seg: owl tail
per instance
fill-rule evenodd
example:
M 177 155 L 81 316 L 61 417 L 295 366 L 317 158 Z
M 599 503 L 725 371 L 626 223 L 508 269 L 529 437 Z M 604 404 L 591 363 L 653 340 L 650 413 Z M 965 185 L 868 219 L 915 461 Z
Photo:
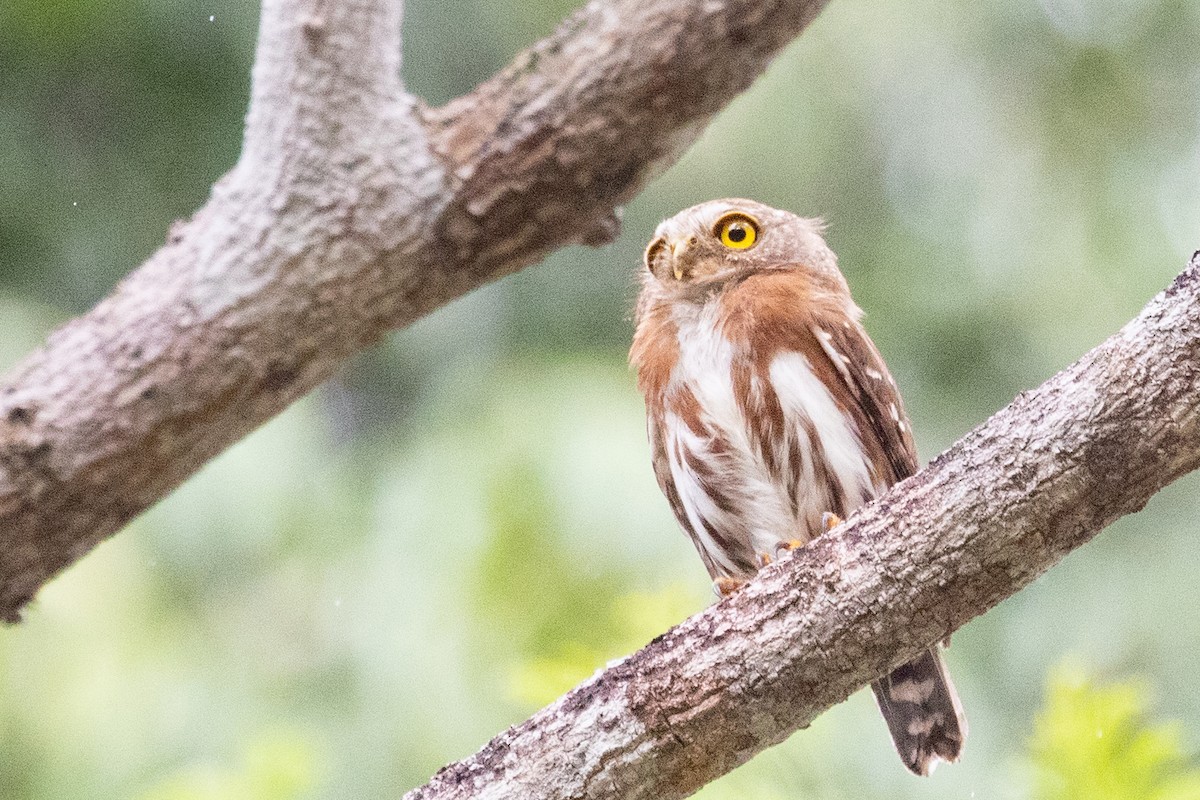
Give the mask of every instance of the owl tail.
M 899 667 L 885 677 L 873 683 L 872 688 L 899 754 L 908 769 L 919 775 L 929 775 L 940 759 L 950 762 L 958 761 L 968 728 L 956 693 L 936 645 L 915 659 Z

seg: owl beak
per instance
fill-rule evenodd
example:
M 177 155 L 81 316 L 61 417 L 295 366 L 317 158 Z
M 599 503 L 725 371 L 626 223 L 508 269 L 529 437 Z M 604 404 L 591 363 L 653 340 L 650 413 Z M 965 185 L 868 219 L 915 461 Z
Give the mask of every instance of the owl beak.
M 673 269 L 673 273 L 676 280 L 682 280 L 685 273 L 684 264 L 684 258 L 688 249 L 695 243 L 695 238 L 690 236 L 671 243 L 670 247 Z

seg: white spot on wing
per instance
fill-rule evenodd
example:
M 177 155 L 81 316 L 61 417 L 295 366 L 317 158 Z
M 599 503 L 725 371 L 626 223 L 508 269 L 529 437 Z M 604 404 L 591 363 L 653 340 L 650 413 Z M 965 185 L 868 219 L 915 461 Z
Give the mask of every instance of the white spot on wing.
M 822 348 L 831 361 L 841 374 L 848 387 L 854 387 L 845 358 L 834 347 L 832 343 L 832 335 L 823 329 L 815 327 L 814 331 Z

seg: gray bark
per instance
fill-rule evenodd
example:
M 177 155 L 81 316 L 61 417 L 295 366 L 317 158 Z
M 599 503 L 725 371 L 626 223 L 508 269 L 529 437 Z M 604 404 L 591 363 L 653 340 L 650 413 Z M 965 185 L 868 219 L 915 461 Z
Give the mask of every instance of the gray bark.
M 1036 390 L 1026 392 L 919 472 L 792 557 L 773 564 L 737 594 L 676 626 L 635 654 L 598 674 L 533 717 L 497 736 L 476 755 L 441 770 L 429 784 L 406 795 L 408 800 L 613 798 L 667 800 L 684 797 L 808 724 L 825 710 L 1016 592 L 1118 517 L 1140 509 L 1157 490 L 1200 466 L 1200 257 L 1199 253 L 1173 284 L 1121 331 Z
M 485 282 L 535 262 L 556 248 L 575 242 L 600 243 L 617 234 L 617 210 L 657 171 L 674 161 L 720 108 L 748 85 L 818 12 L 825 0 L 612 0 L 593 2 L 491 80 L 441 109 L 424 109 L 400 84 L 400 0 L 264 0 L 242 157 L 192 219 L 174 225 L 164 246 L 89 313 L 68 323 L 0 382 L 0 619 L 12 620 L 45 582 L 194 473 L 199 467 L 325 379 L 359 349 Z

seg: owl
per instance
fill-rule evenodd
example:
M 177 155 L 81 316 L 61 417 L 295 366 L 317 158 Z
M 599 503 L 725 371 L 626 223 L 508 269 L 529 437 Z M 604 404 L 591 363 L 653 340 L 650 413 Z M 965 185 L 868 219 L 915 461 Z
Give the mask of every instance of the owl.
M 860 321 L 862 316 L 823 236 L 822 223 L 744 199 L 723 199 L 697 205 L 660 224 L 646 251 L 630 358 L 645 402 L 654 474 L 683 532 L 691 538 L 720 595 L 729 595 L 779 554 L 800 547 L 918 468 L 911 429 L 894 380 Z M 958 760 L 967 729 L 957 696 L 936 645 L 871 685 L 902 761 L 914 774 L 927 775 L 939 760 Z

